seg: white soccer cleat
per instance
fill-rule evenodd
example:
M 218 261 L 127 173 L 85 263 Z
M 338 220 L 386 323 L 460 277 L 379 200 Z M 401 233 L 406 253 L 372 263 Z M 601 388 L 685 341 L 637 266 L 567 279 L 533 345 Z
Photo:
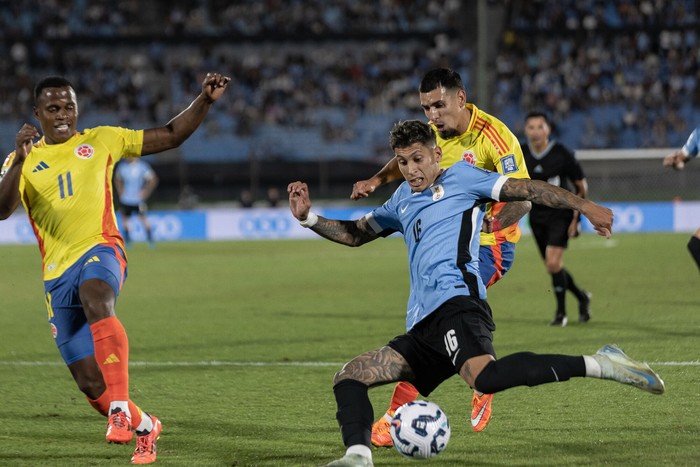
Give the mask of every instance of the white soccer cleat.
M 347 454 L 341 458 L 326 464 L 326 467 L 373 467 L 374 465 L 371 459 L 367 457 L 357 454 Z
M 599 349 L 593 357 L 600 365 L 603 379 L 607 379 L 630 385 L 653 394 L 662 394 L 665 390 L 665 386 L 663 380 L 645 363 L 635 361 L 628 356 L 615 344 L 610 344 Z

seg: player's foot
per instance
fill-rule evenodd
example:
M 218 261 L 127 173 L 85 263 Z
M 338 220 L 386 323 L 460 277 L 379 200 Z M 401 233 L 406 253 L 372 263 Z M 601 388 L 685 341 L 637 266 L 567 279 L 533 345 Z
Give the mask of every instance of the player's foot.
M 564 327 L 566 326 L 568 322 L 568 318 L 565 314 L 557 313 L 554 318 L 549 324 L 551 326 Z
M 583 298 L 579 300 L 579 322 L 583 323 L 588 322 L 591 318 L 590 309 L 590 305 L 592 294 L 582 289 Z
M 492 411 L 491 409 L 491 405 L 493 394 L 485 394 L 474 391 L 472 400 L 471 423 L 473 431 L 480 432 L 487 426 L 490 420 Z
M 367 457 L 357 454 L 347 454 L 341 458 L 326 464 L 326 467 L 373 467 L 374 465 L 371 459 Z
M 603 379 L 608 379 L 633 386 L 653 394 L 662 394 L 665 390 L 665 386 L 663 380 L 645 363 L 636 361 L 627 356 L 616 344 L 610 344 L 599 349 L 593 357 L 600 365 Z
M 372 428 L 371 441 L 374 446 L 379 447 L 393 447 L 393 441 L 391 437 L 390 430 L 391 424 L 386 415 L 393 417 L 395 411 L 388 411 L 385 416 L 383 416 L 373 424 Z
M 137 435 L 136 448 L 131 459 L 131 464 L 149 464 L 156 461 L 156 455 L 157 451 L 156 447 L 156 443 L 160 436 L 162 429 L 162 425 L 159 419 L 153 415 L 149 415 L 153 422 L 153 428 L 149 433 L 142 435 Z
M 130 417 L 124 412 L 119 409 L 109 415 L 108 419 L 106 437 L 107 442 L 118 444 L 125 444 L 130 442 L 133 436 Z

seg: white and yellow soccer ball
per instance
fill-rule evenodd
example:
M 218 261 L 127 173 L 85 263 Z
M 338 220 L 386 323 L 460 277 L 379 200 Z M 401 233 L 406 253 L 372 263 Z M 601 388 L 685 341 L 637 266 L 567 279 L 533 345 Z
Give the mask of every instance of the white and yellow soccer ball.
M 420 400 L 416 400 L 403 405 L 395 413 L 391 423 L 390 433 L 395 447 L 402 456 L 414 459 L 428 459 L 443 451 L 449 442 L 451 431 L 449 421 L 443 410 L 436 403 Z

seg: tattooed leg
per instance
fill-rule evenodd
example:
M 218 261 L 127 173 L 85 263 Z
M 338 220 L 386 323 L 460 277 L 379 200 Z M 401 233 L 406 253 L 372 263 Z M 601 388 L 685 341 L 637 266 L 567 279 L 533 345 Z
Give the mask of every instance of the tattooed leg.
M 414 377 L 414 373 L 404 358 L 396 351 L 388 346 L 384 346 L 379 349 L 363 353 L 344 365 L 342 369 L 334 376 L 334 384 L 350 379 L 363 383 L 370 388 L 398 381 L 411 381 Z
M 349 362 L 334 376 L 334 392 L 337 404 L 337 410 L 336 417 L 339 424 L 345 447 L 360 445 L 370 447 L 371 426 L 374 418 L 372 405 L 368 396 L 368 388 L 393 382 L 410 380 L 414 379 L 414 374 L 407 362 L 399 353 L 386 346 L 379 349 L 370 351 L 360 355 Z

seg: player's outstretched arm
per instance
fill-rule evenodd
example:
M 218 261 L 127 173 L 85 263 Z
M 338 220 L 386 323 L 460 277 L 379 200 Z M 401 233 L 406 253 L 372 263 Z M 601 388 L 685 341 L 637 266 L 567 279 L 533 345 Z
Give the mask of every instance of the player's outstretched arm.
M 363 218 L 352 221 L 328 219 L 318 215 L 310 211 L 311 203 L 307 184 L 302 182 L 294 182 L 289 184 L 287 189 L 289 196 L 290 209 L 296 219 L 319 235 L 334 242 L 349 246 L 360 246 L 379 237 L 369 225 L 367 221 Z
M 534 203 L 560 209 L 572 209 L 577 210 L 587 217 L 599 235 L 610 237 L 612 231 L 613 213 L 610 209 L 599 205 L 591 201 L 582 198 L 564 189 L 539 180 L 531 180 L 510 178 L 504 183 L 499 196 L 501 201 L 528 200 Z
M 231 79 L 219 73 L 208 73 L 202 82 L 202 91 L 187 108 L 168 122 L 164 127 L 148 129 L 144 131 L 142 155 L 157 153 L 180 146 L 202 123 L 212 104 L 222 95 Z
M 351 195 L 351 199 L 355 200 L 367 197 L 378 187 L 396 180 L 403 179 L 396 158 L 392 158 L 380 171 L 369 179 L 356 182 L 353 186 Z
M 20 203 L 19 182 L 24 161 L 33 148 L 33 139 L 40 137 L 38 130 L 33 126 L 29 124 L 24 124 L 16 135 L 15 150 L 14 155 L 8 156 L 9 167 L 3 167 L 4 173 L 0 173 L 0 220 L 6 219 L 13 213 Z

